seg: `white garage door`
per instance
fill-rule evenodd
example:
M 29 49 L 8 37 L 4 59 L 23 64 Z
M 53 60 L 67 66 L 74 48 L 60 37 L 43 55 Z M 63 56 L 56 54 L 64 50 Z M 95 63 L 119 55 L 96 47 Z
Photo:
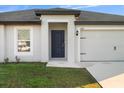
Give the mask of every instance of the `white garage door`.
M 108 30 L 102 31 L 104 30 L 99 31 L 101 30 L 94 31 L 90 30 L 92 31 L 81 31 L 81 38 L 80 42 L 81 46 L 80 44 L 81 51 L 80 55 L 81 57 L 81 61 L 124 61 L 124 31 L 115 30 L 117 31 L 110 30 L 106 31 Z

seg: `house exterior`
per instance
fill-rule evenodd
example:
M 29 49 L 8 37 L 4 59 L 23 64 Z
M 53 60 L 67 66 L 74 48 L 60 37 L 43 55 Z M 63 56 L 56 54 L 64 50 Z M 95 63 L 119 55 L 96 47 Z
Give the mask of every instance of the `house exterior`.
M 54 8 L 52 9 L 38 9 L 18 11 L 0 13 L 0 62 L 4 62 L 4 58 L 9 58 L 9 62 L 15 62 L 16 60 L 15 58 L 16 56 L 21 59 L 21 62 L 48 62 L 46 66 L 68 67 L 82 67 L 83 63 L 92 62 L 103 62 L 124 61 L 124 16 L 115 15 L 109 14 L 98 13 L 94 12 L 77 10 L 69 9 L 58 8 Z

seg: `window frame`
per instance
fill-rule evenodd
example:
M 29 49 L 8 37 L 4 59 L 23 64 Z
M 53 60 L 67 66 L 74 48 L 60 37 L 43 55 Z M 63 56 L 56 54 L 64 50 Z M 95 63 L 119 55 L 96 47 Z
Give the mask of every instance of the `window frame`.
M 14 52 L 15 56 L 22 56 L 29 55 L 33 55 L 33 28 L 30 26 L 16 26 L 14 29 Z M 18 30 L 29 30 L 30 32 L 28 33 L 30 33 L 29 37 L 30 35 L 30 41 L 29 39 L 30 43 L 30 52 L 19 52 L 18 49 L 18 40 L 19 42 L 18 37 Z M 25 41 L 26 41 L 26 40 L 25 39 Z

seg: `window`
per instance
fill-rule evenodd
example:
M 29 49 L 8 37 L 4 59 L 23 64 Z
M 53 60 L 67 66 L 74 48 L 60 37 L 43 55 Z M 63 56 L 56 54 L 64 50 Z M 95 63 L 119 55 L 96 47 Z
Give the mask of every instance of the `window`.
M 30 28 L 16 28 L 16 34 L 15 32 L 16 37 L 15 35 L 16 39 L 15 37 L 16 41 L 16 45 L 15 43 L 16 49 L 15 47 L 16 51 L 16 55 L 20 54 L 18 55 L 27 54 L 31 54 L 32 50 L 32 37 L 31 33 L 32 35 L 31 31 L 32 32 Z
M 18 52 L 30 52 L 30 30 L 24 30 L 26 29 L 22 30 L 18 30 Z

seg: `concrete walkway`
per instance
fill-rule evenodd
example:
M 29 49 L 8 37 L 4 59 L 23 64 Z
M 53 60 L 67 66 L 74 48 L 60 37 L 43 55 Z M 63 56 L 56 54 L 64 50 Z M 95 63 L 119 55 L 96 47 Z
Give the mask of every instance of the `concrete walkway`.
M 124 88 L 124 62 L 97 62 L 95 63 L 87 63 L 83 64 L 88 66 L 87 67 L 87 69 L 94 77 L 100 84 L 103 88 Z M 93 65 L 88 65 L 86 64 L 91 64 Z

